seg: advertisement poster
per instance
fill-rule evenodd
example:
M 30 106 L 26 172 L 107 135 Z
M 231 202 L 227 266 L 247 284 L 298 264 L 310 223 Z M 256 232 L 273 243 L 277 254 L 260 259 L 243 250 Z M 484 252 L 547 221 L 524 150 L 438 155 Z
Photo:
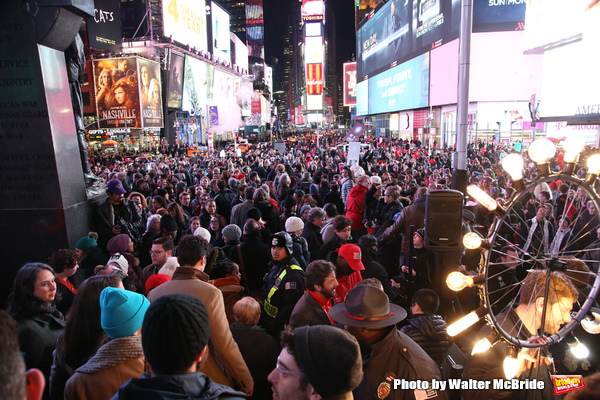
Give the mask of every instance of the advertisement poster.
M 213 2 L 211 5 L 212 38 L 212 52 L 218 59 L 231 62 L 230 37 L 230 16 L 223 9 Z
M 437 47 L 458 37 L 460 14 L 460 1 L 434 1 L 416 0 L 412 2 L 406 2 L 399 0 L 390 0 L 357 31 L 357 79 L 360 81 L 394 67 L 403 62 L 429 51 L 433 46 Z
M 138 58 L 140 100 L 141 104 L 142 128 L 163 128 L 162 97 L 161 72 L 160 65 L 156 62 L 148 60 L 142 58 Z
M 183 91 L 184 67 L 184 63 L 185 59 L 183 54 L 170 50 L 170 67 L 168 71 L 167 98 L 167 108 L 181 109 L 182 105 Z
M 94 17 L 90 17 L 86 18 L 86 23 L 88 35 L 89 46 L 98 49 L 111 51 L 115 52 L 119 51 L 122 39 L 121 24 L 120 0 L 94 0 Z
M 198 116 L 205 117 L 207 112 L 206 107 L 209 101 L 212 97 L 213 75 L 214 67 L 200 60 L 190 57 L 186 57 L 185 66 L 183 102 L 182 109 L 189 112 L 190 117 Z
M 101 59 L 93 61 L 97 116 L 100 128 L 130 127 L 141 128 L 141 120 L 136 56 L 125 58 Z
M 356 105 L 357 88 L 356 71 L 356 62 L 351 62 L 349 63 L 344 63 L 343 66 L 344 75 L 343 82 L 343 105 L 347 107 Z
M 369 114 L 376 114 L 423 107 L 428 107 L 429 81 L 429 52 L 380 74 L 368 80 L 369 106 Z
M 199 51 L 208 51 L 206 4 L 205 0 L 162 0 L 163 30 L 164 36 L 185 45 L 189 45 Z

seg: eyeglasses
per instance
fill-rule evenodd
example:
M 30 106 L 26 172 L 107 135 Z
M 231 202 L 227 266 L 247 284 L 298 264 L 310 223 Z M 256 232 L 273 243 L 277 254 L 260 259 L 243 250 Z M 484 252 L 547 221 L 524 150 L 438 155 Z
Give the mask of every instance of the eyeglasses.
M 280 378 L 280 374 L 287 375 L 305 376 L 305 374 L 299 371 L 292 371 L 281 367 L 281 365 L 278 360 L 275 370 L 277 375 L 277 380 L 281 379 Z
M 160 251 L 151 251 L 153 250 L 149 251 L 149 253 L 151 256 L 154 255 L 159 255 L 161 253 L 165 252 L 164 250 Z

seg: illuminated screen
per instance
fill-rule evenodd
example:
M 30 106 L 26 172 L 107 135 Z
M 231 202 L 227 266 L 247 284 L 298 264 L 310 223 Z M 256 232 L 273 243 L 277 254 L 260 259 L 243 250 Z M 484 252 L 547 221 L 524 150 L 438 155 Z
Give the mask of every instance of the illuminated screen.
M 165 37 L 170 37 L 177 42 L 194 47 L 198 50 L 208 51 L 207 34 L 207 26 L 205 5 L 205 0 L 162 0 L 163 22 L 163 31 Z
M 323 52 L 324 54 L 323 45 L 323 40 L 321 36 L 317 37 L 305 37 L 305 63 L 323 63 Z
M 307 103 L 306 110 L 322 110 L 323 108 L 323 95 L 307 95 Z
M 427 52 L 431 49 L 458 37 L 460 17 L 460 1 L 450 1 L 432 0 L 425 2 L 414 2 L 419 5 L 413 9 L 413 2 L 406 2 L 399 0 L 390 0 L 356 32 L 357 50 L 357 80 L 362 80 L 394 67 L 403 62 Z
M 356 62 L 352 62 L 350 63 L 344 63 L 343 66 L 344 75 L 343 82 L 343 94 L 344 98 L 343 105 L 346 106 L 352 106 L 356 105 L 356 90 L 357 90 L 356 86 L 357 82 L 356 77 Z
M 408 61 L 391 69 L 369 79 L 369 94 L 368 98 L 369 106 L 369 114 L 376 114 L 428 106 L 429 84 L 429 53 L 426 53 L 416 58 Z
M 211 10 L 212 32 L 212 53 L 219 59 L 231 62 L 230 37 L 230 16 L 220 7 L 216 3 L 212 2 Z
M 302 16 L 303 20 L 322 20 L 324 13 L 324 4 L 323 0 L 303 0 L 301 9 L 302 11 Z
M 319 63 L 314 63 L 312 64 L 307 64 L 306 67 L 307 94 L 311 95 L 322 94 L 323 92 L 323 64 Z
M 306 22 L 305 25 L 305 36 L 309 37 L 314 36 L 322 36 L 322 23 L 320 22 Z
M 365 80 L 357 83 L 357 87 L 356 110 L 356 115 L 361 116 L 369 114 L 369 101 L 368 97 L 369 85 L 369 81 Z

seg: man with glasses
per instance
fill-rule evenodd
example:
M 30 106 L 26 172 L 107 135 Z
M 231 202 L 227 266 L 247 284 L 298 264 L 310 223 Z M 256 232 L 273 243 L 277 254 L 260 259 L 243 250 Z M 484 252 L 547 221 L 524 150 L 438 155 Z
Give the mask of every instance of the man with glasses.
M 297 400 L 320 399 L 327 400 L 352 398 L 351 392 L 359 385 L 363 377 L 361 356 L 358 343 L 354 337 L 343 330 L 329 326 L 318 325 L 301 327 L 294 330 L 288 326 L 282 334 L 282 344 L 283 348 L 278 358 L 276 367 L 267 378 L 272 386 L 274 400 Z
M 152 241 L 152 246 L 149 252 L 152 262 L 152 263 L 144 268 L 142 272 L 142 277 L 143 285 L 145 285 L 146 280 L 152 275 L 159 273 L 160 269 L 166 264 L 168 259 L 172 257 L 175 247 L 173 240 L 165 237 L 161 237 Z

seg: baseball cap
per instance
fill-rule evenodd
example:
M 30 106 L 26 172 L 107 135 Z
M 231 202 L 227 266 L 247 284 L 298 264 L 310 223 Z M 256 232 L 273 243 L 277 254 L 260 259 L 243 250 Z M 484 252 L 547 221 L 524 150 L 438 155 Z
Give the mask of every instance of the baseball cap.
M 342 256 L 348 263 L 351 268 L 355 271 L 365 270 L 365 268 L 362 262 L 361 250 L 360 247 L 354 244 L 345 244 L 340 247 L 338 252 L 339 256 Z
M 120 180 L 117 179 L 113 179 L 107 183 L 107 190 L 115 194 L 124 194 L 126 193 Z

